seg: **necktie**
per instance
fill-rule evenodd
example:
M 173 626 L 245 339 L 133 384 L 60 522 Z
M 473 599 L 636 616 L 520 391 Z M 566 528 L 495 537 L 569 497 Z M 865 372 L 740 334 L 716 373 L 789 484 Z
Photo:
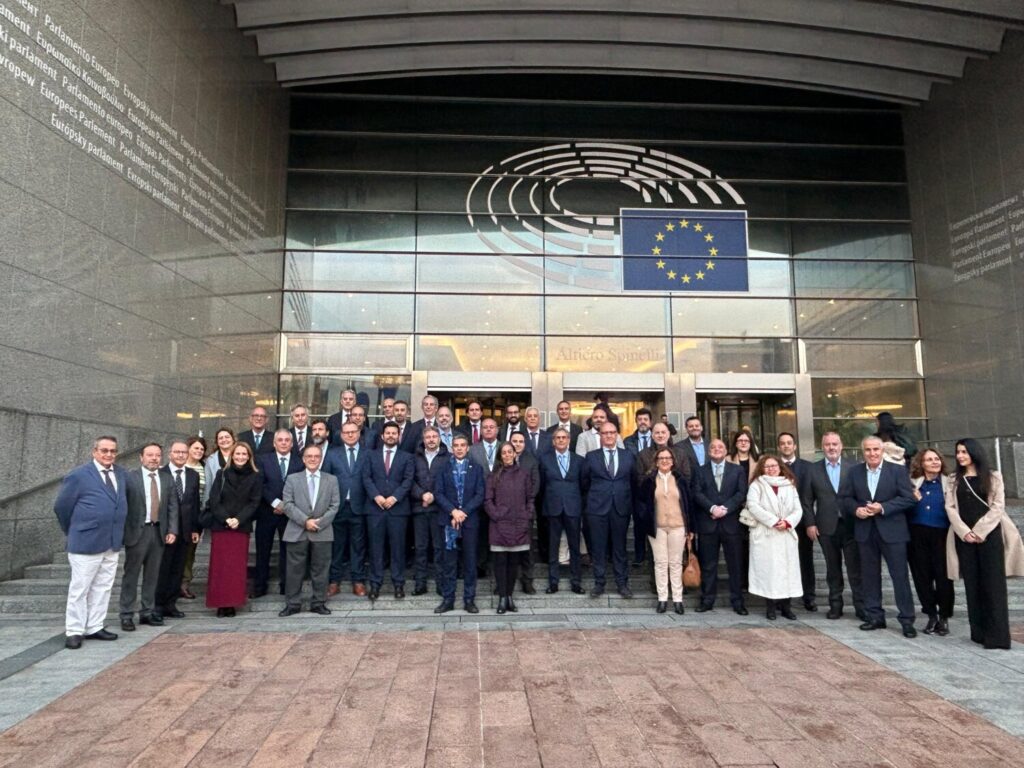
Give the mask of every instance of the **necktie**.
M 258 450 L 261 441 L 262 435 L 262 433 L 258 434 L 254 433 L 253 437 L 254 439 L 255 448 Z
M 178 469 L 176 471 L 176 479 L 175 483 L 177 495 L 180 502 L 183 498 L 184 494 L 183 479 L 182 475 L 184 470 Z
M 472 430 L 472 441 L 475 445 L 479 440 L 479 429 L 477 424 L 474 424 Z
M 304 435 L 305 430 L 298 431 L 298 449 L 300 453 L 303 449 L 305 440 Z
M 309 476 L 309 495 L 311 507 L 315 504 L 316 496 L 316 488 L 315 475 L 311 474 Z
M 279 458 L 279 463 L 281 475 L 282 480 L 286 479 L 287 473 L 287 469 L 288 463 L 286 459 L 282 457 Z
M 717 464 L 714 468 L 714 475 L 716 487 L 720 492 L 721 489 L 723 472 L 723 468 L 721 464 Z
M 385 450 L 385 473 L 389 475 L 391 463 L 391 453 L 392 453 L 391 449 Z
M 640 435 L 640 449 L 645 450 L 648 446 L 647 435 Z
M 606 467 L 608 472 L 610 476 L 614 477 L 615 473 L 615 469 L 614 452 L 610 451 L 606 451 Z
M 531 432 L 531 439 L 534 451 L 538 450 L 538 432 Z
M 487 446 L 487 453 L 489 469 L 493 468 L 494 458 L 494 452 L 495 448 L 493 443 Z
M 558 454 L 558 460 L 562 477 L 563 479 L 566 477 L 568 469 L 568 457 L 567 453 Z
M 155 472 L 149 472 L 150 482 L 150 486 L 149 490 L 150 500 L 150 522 L 154 523 L 158 522 L 160 500 L 158 487 Z
M 116 490 L 110 475 L 112 470 L 105 469 L 102 470 L 104 477 L 104 482 L 112 491 Z
M 355 461 L 355 449 L 352 447 L 348 447 L 348 469 L 351 474 L 354 467 Z

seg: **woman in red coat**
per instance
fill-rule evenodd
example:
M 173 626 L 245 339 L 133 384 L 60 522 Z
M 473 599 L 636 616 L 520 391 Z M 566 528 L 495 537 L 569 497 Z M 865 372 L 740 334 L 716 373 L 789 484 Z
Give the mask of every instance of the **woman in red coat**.
M 490 550 L 493 554 L 493 560 L 499 598 L 497 613 L 503 614 L 507 611 L 517 612 L 512 596 L 520 560 L 527 555 L 531 541 L 531 527 L 534 516 L 534 497 L 530 473 L 517 464 L 515 451 L 512 445 L 506 442 L 499 446 L 500 464 L 487 479 L 486 487 L 485 508 L 490 520 L 489 533 Z

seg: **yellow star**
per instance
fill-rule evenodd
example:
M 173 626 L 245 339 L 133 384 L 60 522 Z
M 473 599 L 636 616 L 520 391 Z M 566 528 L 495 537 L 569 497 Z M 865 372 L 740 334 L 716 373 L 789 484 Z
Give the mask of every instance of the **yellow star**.
M 710 271 L 714 270 L 715 266 L 714 262 L 710 260 L 706 262 L 706 269 Z
M 676 276 L 676 272 L 670 270 L 670 271 L 667 272 L 667 276 L 669 280 L 674 280 Z
M 680 227 L 684 228 L 688 228 L 689 224 L 688 220 L 683 219 L 679 221 L 679 223 Z
M 660 269 L 664 269 L 665 265 L 664 261 L 659 259 L 656 263 L 657 268 Z
M 670 232 L 675 230 L 675 225 L 671 223 L 667 223 L 665 229 Z
M 694 226 L 694 231 L 699 232 L 703 231 L 703 225 L 699 223 Z
M 718 252 L 717 248 L 713 247 L 709 249 L 709 255 L 713 256 L 717 256 Z
M 705 240 L 708 242 L 712 242 L 714 239 L 714 235 L 710 233 L 709 233 L 705 235 Z
M 656 240 L 660 242 L 664 240 L 664 233 L 658 232 L 656 235 Z
M 691 279 L 689 274 L 684 274 L 681 279 L 683 283 L 690 283 Z
M 654 247 L 652 250 L 652 254 L 655 255 L 660 255 L 661 251 L 660 247 Z
M 696 278 L 699 280 L 703 280 L 704 278 L 704 272 L 698 270 L 695 274 Z

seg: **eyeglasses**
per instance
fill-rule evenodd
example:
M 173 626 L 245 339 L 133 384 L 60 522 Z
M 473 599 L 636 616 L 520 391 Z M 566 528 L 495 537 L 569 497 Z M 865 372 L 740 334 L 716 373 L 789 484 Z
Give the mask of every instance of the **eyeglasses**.
M 96 448 L 96 452 L 103 454 L 116 454 L 118 449 L 101 448 Z
M 672 457 L 666 456 L 662 456 L 664 457 L 658 457 L 657 460 L 659 462 L 670 462 L 674 461 Z
M 261 413 L 252 413 L 250 418 L 261 419 L 265 419 L 267 418 L 267 414 Z

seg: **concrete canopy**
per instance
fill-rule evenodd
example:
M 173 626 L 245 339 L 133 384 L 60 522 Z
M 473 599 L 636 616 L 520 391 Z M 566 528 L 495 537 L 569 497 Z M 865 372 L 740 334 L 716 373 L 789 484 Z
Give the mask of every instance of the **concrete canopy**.
M 234 0 L 239 29 L 256 37 L 260 54 L 275 65 L 279 82 L 286 86 L 414 76 L 496 73 L 580 73 L 714 79 L 819 90 L 903 103 L 927 101 L 932 84 L 959 78 L 967 59 L 997 53 L 1007 28 L 1024 28 L 1024 0 L 542 0 L 318 0 Z

